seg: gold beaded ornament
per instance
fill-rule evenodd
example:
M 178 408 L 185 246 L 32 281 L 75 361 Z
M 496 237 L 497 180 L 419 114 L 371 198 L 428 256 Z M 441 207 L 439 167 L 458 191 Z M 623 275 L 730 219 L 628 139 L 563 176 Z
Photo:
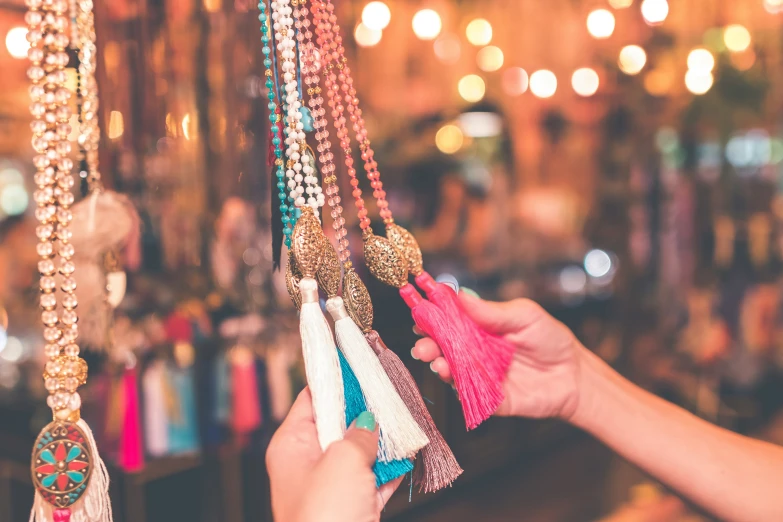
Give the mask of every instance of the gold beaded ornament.
M 68 522 L 73 514 L 76 520 L 88 522 L 110 521 L 112 517 L 108 494 L 108 475 L 99 455 L 90 429 L 80 417 L 81 399 L 77 389 L 87 380 L 87 364 L 79 357 L 77 308 L 74 256 L 70 226 L 73 219 L 71 206 L 74 202 L 70 135 L 71 93 L 67 86 L 67 74 L 70 19 L 68 15 L 69 5 L 66 0 L 27 0 L 27 15 L 30 66 L 28 76 L 32 83 L 30 88 L 35 175 L 37 189 L 35 193 L 39 263 L 42 318 L 44 331 L 46 363 L 43 376 L 48 395 L 47 402 L 53 413 L 53 421 L 41 431 L 34 445 L 31 463 L 31 473 L 36 492 L 30 520 L 34 522 Z M 61 295 L 58 303 L 58 284 Z

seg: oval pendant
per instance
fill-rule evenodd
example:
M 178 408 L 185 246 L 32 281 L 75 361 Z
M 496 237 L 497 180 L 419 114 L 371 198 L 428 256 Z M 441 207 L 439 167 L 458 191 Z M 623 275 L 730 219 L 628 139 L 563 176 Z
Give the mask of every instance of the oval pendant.
M 74 422 L 56 420 L 46 426 L 40 433 L 34 445 L 31 464 L 31 471 L 34 486 L 43 499 L 56 508 L 65 508 L 71 506 L 83 496 L 87 488 L 93 467 L 92 457 L 85 434 Z

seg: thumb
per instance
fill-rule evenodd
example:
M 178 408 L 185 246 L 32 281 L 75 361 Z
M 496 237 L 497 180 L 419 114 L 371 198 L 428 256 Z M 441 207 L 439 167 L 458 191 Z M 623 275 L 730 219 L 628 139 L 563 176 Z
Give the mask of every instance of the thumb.
M 342 440 L 334 443 L 327 449 L 325 460 L 334 462 L 340 467 L 348 466 L 365 467 L 370 468 L 375 462 L 378 450 L 379 434 L 378 426 L 372 413 L 365 411 L 359 415 Z
M 528 299 L 517 299 L 505 302 L 496 302 L 486 301 L 467 292 L 461 291 L 459 296 L 465 311 L 479 326 L 489 332 L 501 335 L 524 329 L 545 316 L 544 310 L 536 303 Z

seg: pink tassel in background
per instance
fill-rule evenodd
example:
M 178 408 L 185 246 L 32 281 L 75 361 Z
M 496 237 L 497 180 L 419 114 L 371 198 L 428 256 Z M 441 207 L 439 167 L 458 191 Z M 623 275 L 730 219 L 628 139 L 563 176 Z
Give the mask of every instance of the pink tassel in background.
M 489 374 L 475 351 L 476 346 L 466 346 L 466 341 L 475 344 L 471 335 L 462 325 L 458 317 L 450 317 L 432 303 L 426 301 L 412 285 L 408 284 L 400 288 L 400 294 L 411 309 L 412 315 L 417 327 L 439 345 L 451 370 L 464 413 L 467 429 L 474 429 L 495 412 L 503 400 L 502 383 Z
M 429 444 L 421 450 L 420 458 L 416 459 L 413 475 L 414 482 L 420 489 L 426 493 L 437 491 L 452 484 L 463 472 L 451 450 L 436 426 L 424 402 L 414 379 L 404 364 L 394 352 L 389 350 L 376 331 L 372 330 L 364 336 L 376 354 L 398 393 L 421 428 L 429 439 Z
M 261 427 L 261 409 L 258 395 L 259 391 L 254 358 L 248 350 L 239 348 L 243 351 L 233 354 L 231 365 L 232 395 L 232 409 L 231 422 L 232 428 L 239 438 L 240 442 L 244 442 L 249 434 Z
M 426 293 L 429 300 L 433 303 L 446 315 L 452 317 L 458 317 L 466 333 L 465 344 L 478 352 L 480 361 L 486 368 L 489 375 L 494 381 L 502 383 L 504 381 L 515 350 L 512 344 L 497 336 L 484 331 L 464 310 L 455 291 L 447 285 L 435 281 L 426 271 L 415 278 L 417 285 Z
M 125 472 L 134 472 L 143 468 L 144 464 L 139 405 L 138 400 L 138 378 L 136 367 L 125 369 L 123 379 L 124 383 L 125 409 L 123 428 L 120 443 L 120 465 Z

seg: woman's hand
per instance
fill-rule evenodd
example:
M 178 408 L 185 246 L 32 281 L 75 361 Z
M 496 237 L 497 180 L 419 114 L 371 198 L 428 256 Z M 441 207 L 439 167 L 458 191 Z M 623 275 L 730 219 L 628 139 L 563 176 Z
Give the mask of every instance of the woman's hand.
M 525 298 L 503 303 L 488 302 L 461 292 L 460 297 L 466 312 L 485 330 L 502 336 L 517 348 L 504 383 L 505 400 L 495 414 L 503 416 L 519 416 L 540 418 L 549 417 L 571 418 L 576 410 L 580 400 L 580 373 L 586 350 L 575 338 L 569 329 L 549 315 L 537 304 Z M 430 337 L 418 340 L 411 352 L 414 358 L 431 363 L 431 368 L 445 381 L 450 382 L 452 378 L 448 365 L 437 344 Z
M 372 467 L 378 450 L 378 427 L 372 414 L 368 412 L 360 414 L 353 426 L 347 431 L 344 439 L 334 443 L 323 453 L 318 441 L 309 389 L 305 389 L 298 397 L 286 418 L 271 440 L 266 457 L 267 467 L 270 478 L 273 515 L 275 522 L 374 522 L 379 520 L 381 511 L 401 481 L 402 477 L 377 489 Z

